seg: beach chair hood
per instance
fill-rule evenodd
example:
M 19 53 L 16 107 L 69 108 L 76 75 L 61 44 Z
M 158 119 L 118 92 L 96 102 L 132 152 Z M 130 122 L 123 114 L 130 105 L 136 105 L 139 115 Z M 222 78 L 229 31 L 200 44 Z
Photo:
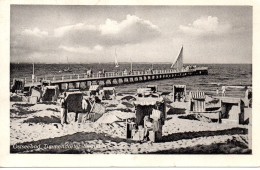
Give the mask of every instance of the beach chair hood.
M 42 101 L 57 101 L 58 96 L 59 94 L 59 90 L 57 86 L 45 86 L 43 90 L 42 99 Z

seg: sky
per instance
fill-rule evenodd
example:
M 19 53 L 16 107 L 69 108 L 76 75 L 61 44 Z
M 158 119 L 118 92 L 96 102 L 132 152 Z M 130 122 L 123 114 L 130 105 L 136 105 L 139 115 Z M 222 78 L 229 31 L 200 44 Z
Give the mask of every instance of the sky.
M 83 63 L 114 62 L 116 54 L 118 62 L 151 62 L 156 63 L 163 62 L 172 63 L 176 58 L 183 45 L 183 51 L 184 63 L 252 63 L 252 7 L 248 6 L 86 6 L 28 5 L 11 5 L 11 24 L 10 29 L 11 37 L 10 48 L 11 62 L 20 63 L 24 62 L 29 63 Z

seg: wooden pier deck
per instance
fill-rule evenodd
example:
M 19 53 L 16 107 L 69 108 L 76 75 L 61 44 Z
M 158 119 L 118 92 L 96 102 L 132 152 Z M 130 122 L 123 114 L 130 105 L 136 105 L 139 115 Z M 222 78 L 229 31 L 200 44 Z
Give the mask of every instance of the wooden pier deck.
M 121 84 L 134 83 L 150 81 L 176 78 L 189 76 L 202 75 L 208 75 L 208 67 L 197 67 L 199 68 L 177 71 L 172 69 L 166 70 L 154 70 L 149 72 L 139 71 L 133 71 L 131 74 L 123 72 L 106 72 L 103 74 L 98 73 L 90 75 L 85 74 L 69 74 L 65 75 L 45 76 L 38 76 L 33 80 L 25 77 L 25 86 L 30 86 L 34 85 L 35 86 L 40 85 L 44 82 L 48 82 L 51 85 L 55 85 L 59 86 L 59 89 L 64 90 L 73 88 L 76 89 L 84 89 L 88 86 L 92 84 L 98 84 L 106 86 L 112 86 Z

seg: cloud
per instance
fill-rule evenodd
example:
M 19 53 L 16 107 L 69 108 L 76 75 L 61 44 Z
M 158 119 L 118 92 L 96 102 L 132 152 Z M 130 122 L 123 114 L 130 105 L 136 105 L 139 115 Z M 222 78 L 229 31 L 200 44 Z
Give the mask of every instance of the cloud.
M 32 29 L 26 29 L 23 31 L 22 32 L 23 36 L 24 35 L 34 36 L 42 38 L 46 36 L 48 36 L 48 32 L 44 31 L 41 31 L 39 28 L 35 27 L 35 28 L 31 30 Z
M 159 29 L 158 26 L 155 25 L 150 22 L 151 21 L 141 19 L 138 17 L 134 15 L 128 15 L 127 14 L 126 19 L 119 23 L 116 21 L 115 21 L 108 19 L 106 20 L 105 24 L 99 26 L 99 28 L 101 32 L 102 35 L 111 35 L 127 33 L 131 32 L 132 34 L 136 34 L 133 32 L 146 31 L 150 31 L 155 33 L 159 33 Z
M 103 50 L 103 47 L 99 45 L 96 45 L 94 48 L 94 50 L 99 51 Z
M 99 44 L 103 46 L 123 45 L 128 44 L 134 44 L 149 40 L 154 38 L 160 35 L 160 31 L 158 27 L 147 20 L 144 20 L 134 15 L 127 15 L 125 20 L 118 22 L 114 20 L 107 19 L 104 24 L 98 25 L 92 25 L 81 23 L 76 24 L 62 27 L 60 27 L 54 30 L 54 35 L 63 39 L 63 42 L 69 45 L 93 46 Z
M 57 55 L 62 52 L 67 52 L 83 54 L 88 54 L 97 52 L 101 51 L 106 47 L 110 47 L 116 45 L 135 44 L 150 40 L 155 38 L 160 35 L 160 31 L 158 27 L 147 20 L 142 19 L 134 15 L 127 15 L 125 19 L 121 21 L 117 21 L 109 19 L 106 19 L 103 24 L 97 25 L 92 25 L 85 23 L 78 23 L 71 25 L 64 26 L 56 28 L 53 30 L 48 32 L 37 27 L 29 29 L 26 29 L 15 35 L 11 35 L 11 55 L 16 55 L 23 54 L 24 56 L 36 54 L 41 53 L 57 53 Z
M 218 18 L 216 17 L 209 16 L 207 17 L 202 17 L 196 20 L 191 24 L 190 24 L 187 26 L 180 25 L 179 28 L 182 32 L 189 35 L 200 36 L 220 35 L 223 34 L 227 33 L 231 30 L 232 26 L 228 23 L 220 23 Z
M 80 46 L 74 47 L 65 46 L 61 45 L 60 47 L 59 45 L 59 48 L 69 52 L 76 53 L 88 54 L 92 54 L 99 51 L 103 50 L 103 47 L 99 45 L 96 45 L 96 46 L 92 48 L 84 47 Z
M 23 51 L 26 53 L 27 50 L 27 53 L 40 52 L 44 51 L 49 50 L 53 51 L 57 46 L 57 39 L 55 39 L 51 36 L 50 36 L 48 32 L 44 31 L 39 30 L 41 29 L 35 28 L 33 29 L 25 29 L 25 30 L 21 32 L 21 34 L 14 36 L 15 37 L 11 39 L 11 51 L 14 50 Z
M 149 40 L 154 39 L 154 38 L 159 36 L 160 35 L 160 31 L 158 27 L 147 20 L 144 20 L 136 16 L 132 15 L 127 15 L 126 19 L 119 23 L 116 22 L 108 19 L 104 25 L 100 25 L 99 29 L 104 38 L 104 42 L 107 44 L 111 44 L 111 43 L 115 45 L 120 44 L 133 44 L 138 43 Z
M 74 31 L 95 31 L 96 29 L 97 28 L 93 25 L 86 25 L 83 23 L 78 23 L 74 25 L 63 26 L 55 29 L 54 32 L 54 36 L 57 37 L 61 37 L 65 35 Z

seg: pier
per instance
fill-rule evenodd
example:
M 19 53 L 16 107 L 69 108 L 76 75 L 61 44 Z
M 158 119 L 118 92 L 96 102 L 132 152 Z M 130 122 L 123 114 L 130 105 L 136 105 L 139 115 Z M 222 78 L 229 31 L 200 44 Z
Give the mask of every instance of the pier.
M 188 76 L 203 75 L 208 75 L 208 67 L 188 66 L 184 67 L 183 62 L 183 47 L 182 47 L 178 56 L 176 60 L 172 64 L 171 69 L 160 70 L 156 70 L 152 69 L 141 71 L 133 71 L 131 62 L 131 72 L 126 71 L 128 70 L 116 72 L 110 72 L 100 71 L 97 73 L 93 73 L 92 70 L 88 70 L 86 73 L 76 74 L 57 75 L 49 76 L 35 76 L 33 70 L 33 74 L 31 78 L 22 78 L 22 80 L 26 86 L 40 86 L 44 83 L 50 85 L 58 86 L 60 90 L 77 89 L 86 89 L 93 84 L 107 86 L 113 86 L 123 84 L 135 83 L 151 81 L 166 79 L 170 79 L 184 77 Z M 15 80 L 14 78 L 13 83 L 14 85 Z
M 52 76 L 38 76 L 34 78 L 34 80 L 27 78 L 24 79 L 25 83 L 25 86 L 35 86 L 40 85 L 44 82 L 48 82 L 49 85 L 54 85 L 58 86 L 60 90 L 75 89 L 85 89 L 89 86 L 93 84 L 101 85 L 106 86 L 113 86 L 122 84 L 135 83 L 151 81 L 166 79 L 170 79 L 184 77 L 188 76 L 203 75 L 208 75 L 208 67 L 200 67 L 192 69 L 184 69 L 180 71 L 176 71 L 175 69 L 162 70 L 140 71 L 134 71 L 129 73 L 123 72 L 113 72 L 97 73 L 89 75 L 87 73 L 79 74 L 56 75 Z

